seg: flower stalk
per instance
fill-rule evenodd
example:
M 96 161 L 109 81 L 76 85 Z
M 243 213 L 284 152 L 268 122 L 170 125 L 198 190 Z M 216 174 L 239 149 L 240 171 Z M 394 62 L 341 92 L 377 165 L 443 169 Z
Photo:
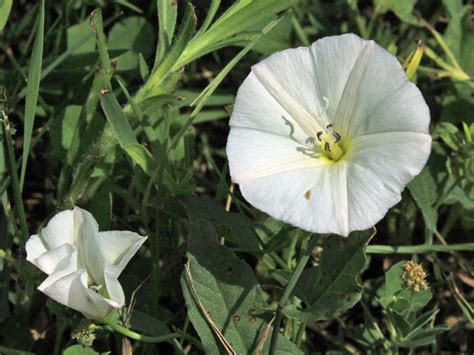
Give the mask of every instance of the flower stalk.
M 283 316 L 282 310 L 291 296 L 296 285 L 305 267 L 311 256 L 314 249 L 319 238 L 319 235 L 315 234 L 311 238 L 309 243 L 306 249 L 300 258 L 294 271 L 292 275 L 278 304 L 271 338 L 269 353 L 271 355 L 275 354 L 277 342 L 280 326 Z

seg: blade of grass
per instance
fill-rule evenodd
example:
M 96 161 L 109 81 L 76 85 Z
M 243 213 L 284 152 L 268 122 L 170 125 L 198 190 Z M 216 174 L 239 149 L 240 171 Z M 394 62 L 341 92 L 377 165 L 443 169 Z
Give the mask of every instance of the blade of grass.
M 128 144 L 138 144 L 138 142 L 128 120 L 122 110 L 114 94 L 110 91 L 105 90 L 101 92 L 101 105 L 108 122 L 110 125 L 115 136 L 121 147 L 125 150 Z
M 189 118 L 174 137 L 170 146 L 170 150 L 175 148 L 183 135 L 190 126 L 209 98 L 214 92 L 223 80 L 236 64 L 257 44 L 261 37 L 270 31 L 281 19 L 281 17 L 272 21 L 243 48 L 222 70 L 215 78 L 200 94 L 190 106 L 196 106 Z
M 36 112 L 36 108 L 38 97 L 42 64 L 44 40 L 45 7 L 45 0 L 40 0 L 38 14 L 38 25 L 36 31 L 36 35 L 31 57 L 28 73 L 28 80 L 26 98 L 24 124 L 23 149 L 22 158 L 22 162 L 19 187 L 21 192 L 23 188 L 31 140 Z
M 160 65 L 163 60 L 170 49 L 175 29 L 177 16 L 177 2 L 170 0 L 157 0 L 158 21 L 159 29 L 159 36 L 157 46 L 155 63 L 154 65 L 153 72 Z
M 158 87 L 169 73 L 173 71 L 172 68 L 185 48 L 188 42 L 194 34 L 197 20 L 195 15 L 193 6 L 188 3 L 181 23 L 180 30 L 178 33 L 176 41 L 169 52 L 155 71 L 153 72 L 148 81 L 138 92 L 135 97 L 135 101 L 139 102 L 150 96 L 149 93 L 153 88 Z
M 100 9 L 96 9 L 91 13 L 90 22 L 91 27 L 93 32 L 95 36 L 100 58 L 101 66 L 103 71 L 104 81 L 105 86 L 107 90 L 112 90 L 110 80 L 112 73 L 112 68 L 109 56 L 107 51 L 106 42 L 104 31 L 102 15 Z
M 220 6 L 221 0 L 212 0 L 211 4 L 210 4 L 208 12 L 204 21 L 198 32 L 195 37 L 196 38 L 206 31 L 210 26 Z
M 13 1 L 11 0 L 4 0 L 4 1 L 0 3 L 0 32 L 3 31 L 9 17 L 12 6 Z
M 74 45 L 59 56 L 41 72 L 41 80 L 43 80 L 60 65 L 67 59 L 80 47 L 92 37 L 93 33 L 92 32 L 85 35 L 78 40 Z M 26 94 L 27 88 L 24 88 L 17 96 L 15 101 L 13 102 L 12 106 L 16 106 L 16 103 L 23 98 Z M 117 18 L 121 16 L 120 14 L 106 20 L 104 23 L 104 28 L 113 23 Z

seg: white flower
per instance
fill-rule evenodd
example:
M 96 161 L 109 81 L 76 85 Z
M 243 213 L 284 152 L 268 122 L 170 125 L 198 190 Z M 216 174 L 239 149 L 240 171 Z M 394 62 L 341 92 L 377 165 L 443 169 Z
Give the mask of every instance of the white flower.
M 38 289 L 56 301 L 71 308 L 81 312 L 87 317 L 99 320 L 104 319 L 115 308 L 120 308 L 124 306 L 125 300 L 124 294 L 118 278 L 125 267 L 146 239 L 133 232 L 125 231 L 117 231 L 99 232 L 97 222 L 90 213 L 82 209 L 76 207 L 72 210 L 66 210 L 55 215 L 38 235 L 32 235 L 26 244 L 27 260 L 44 272 L 49 275 L 41 284 Z
M 308 48 L 302 47 L 278 52 L 252 67 L 252 71 L 240 87 L 230 122 L 231 127 L 227 145 L 227 152 L 232 180 L 240 185 L 241 193 L 251 204 L 278 219 L 315 233 L 335 233 L 346 236 L 352 231 L 367 229 L 383 218 L 389 208 L 401 200 L 401 192 L 406 184 L 422 170 L 431 151 L 431 137 L 429 133 L 430 113 L 420 91 L 408 79 L 396 58 L 372 41 L 366 41 L 353 34 L 322 38 Z

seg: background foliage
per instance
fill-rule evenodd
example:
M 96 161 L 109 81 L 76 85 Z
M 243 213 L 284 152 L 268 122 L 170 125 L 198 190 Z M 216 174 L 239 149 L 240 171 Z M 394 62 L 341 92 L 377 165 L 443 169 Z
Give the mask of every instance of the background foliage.
M 386 351 L 401 349 L 464 352 L 473 352 L 473 278 L 471 233 L 474 226 L 474 136 L 474 35 L 472 3 L 460 0 L 397 1 L 239 0 L 178 1 L 76 0 L 50 1 L 0 0 L 0 107 L 1 114 L 0 177 L 0 352 L 19 354 L 29 352 L 42 353 L 91 354 L 95 352 L 136 353 L 268 352 L 273 313 L 298 259 L 313 241 L 307 233 L 279 222 L 250 207 L 231 186 L 225 154 L 227 124 L 237 89 L 253 64 L 277 50 L 308 44 L 324 36 L 350 32 L 375 41 L 397 56 L 421 90 L 432 112 L 433 151 L 427 166 L 403 193 L 403 198 L 376 227 L 376 235 L 369 231 L 353 234 L 347 240 L 332 236 L 317 239 L 310 265 L 283 311 L 285 318 L 276 348 L 278 354 L 336 350 L 354 353 L 376 348 Z M 166 341 L 153 344 L 130 340 L 48 299 L 35 288 L 45 276 L 25 262 L 24 242 L 57 212 L 77 204 L 93 213 L 102 229 L 132 229 L 150 238 L 121 278 L 130 307 L 119 315 L 125 326 L 145 335 L 160 337 Z M 430 289 L 419 292 L 408 289 L 402 280 L 404 260 L 413 259 L 425 265 Z

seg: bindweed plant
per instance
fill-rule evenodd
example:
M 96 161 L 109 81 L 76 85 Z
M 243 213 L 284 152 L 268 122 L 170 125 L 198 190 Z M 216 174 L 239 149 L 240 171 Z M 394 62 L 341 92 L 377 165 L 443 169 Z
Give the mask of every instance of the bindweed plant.
M 472 352 L 473 302 L 472 230 L 474 226 L 473 170 L 474 166 L 474 86 L 472 4 L 460 1 L 417 1 L 211 0 L 110 1 L 88 0 L 20 2 L 0 1 L 0 354 L 132 354 L 222 354 L 295 354 L 327 352 L 361 353 Z

